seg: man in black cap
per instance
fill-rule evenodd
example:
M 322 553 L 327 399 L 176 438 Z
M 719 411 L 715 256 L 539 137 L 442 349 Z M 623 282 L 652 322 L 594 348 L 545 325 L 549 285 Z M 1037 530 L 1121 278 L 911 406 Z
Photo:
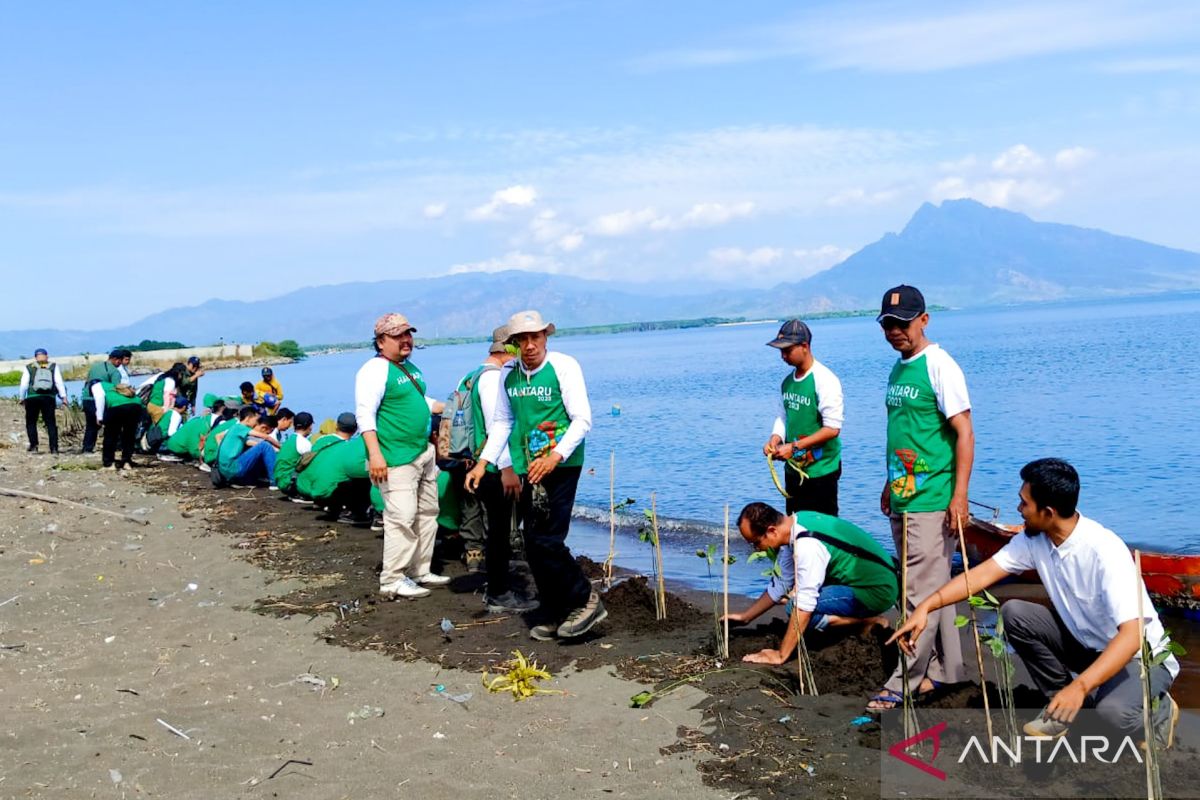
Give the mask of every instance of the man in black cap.
M 840 433 L 844 419 L 843 389 L 835 374 L 814 358 L 811 349 L 812 330 L 802 321 L 793 318 L 782 325 L 776 338 L 766 344 L 779 350 L 782 360 L 792 368 L 781 383 L 779 407 L 771 435 L 763 447 L 764 454 L 785 463 L 786 514 L 798 511 L 812 511 L 838 516 L 838 482 L 841 474 Z
M 58 434 L 55 414 L 57 396 L 65 406 L 67 398 L 61 372 L 57 364 L 49 361 L 47 350 L 38 347 L 34 354 L 35 359 L 22 371 L 18 394 L 20 404 L 24 407 L 28 440 L 28 451 L 36 453 L 38 449 L 38 439 L 37 420 L 40 415 L 46 428 L 51 454 L 58 454 Z
M 274 396 L 277 408 L 282 404 L 283 398 L 283 392 L 280 382 L 273 376 L 273 370 L 269 367 L 264 367 L 261 371 L 262 380 L 257 383 L 254 387 L 254 398 L 257 403 L 263 403 L 266 395 L 270 394 Z
M 91 389 L 95 384 L 104 382 L 118 384 L 122 381 L 118 369 L 124 356 L 120 349 L 113 349 L 105 361 L 98 361 L 90 366 L 81 394 L 81 403 L 85 417 L 85 427 L 81 453 L 93 453 L 100 428 L 97 416 L 97 406 Z
M 951 560 L 957 549 L 958 530 L 968 521 L 968 486 L 974 455 L 974 440 L 970 401 L 962 369 L 945 351 L 925 337 L 929 318 L 922 293 L 914 287 L 902 284 L 885 292 L 877 319 L 889 344 L 900 356 L 890 372 L 886 396 L 887 424 L 887 478 L 881 495 L 880 510 L 889 517 L 897 552 L 901 552 L 902 540 L 907 535 L 907 607 L 909 612 L 950 579 Z M 908 659 L 907 676 L 899 666 L 868 706 L 872 711 L 893 708 L 902 702 L 902 693 L 924 694 L 944 683 L 958 683 L 966 678 L 953 604 L 930 613 L 928 630 Z

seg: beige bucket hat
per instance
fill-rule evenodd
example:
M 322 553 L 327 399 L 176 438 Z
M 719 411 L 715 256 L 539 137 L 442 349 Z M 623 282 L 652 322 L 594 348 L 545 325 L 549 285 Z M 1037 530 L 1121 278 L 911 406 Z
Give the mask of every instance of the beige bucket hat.
M 556 328 L 554 324 L 545 322 L 540 313 L 535 310 L 527 310 L 518 312 L 511 316 L 507 324 L 509 341 L 521 334 L 545 331 L 547 335 L 554 335 Z

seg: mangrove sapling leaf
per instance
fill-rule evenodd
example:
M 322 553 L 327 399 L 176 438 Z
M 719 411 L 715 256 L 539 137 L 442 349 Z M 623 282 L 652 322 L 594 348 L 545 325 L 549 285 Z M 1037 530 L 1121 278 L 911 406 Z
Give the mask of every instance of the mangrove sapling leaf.
M 962 628 L 969 624 L 970 622 L 969 618 L 964 615 L 957 615 L 954 621 L 955 628 Z
M 778 553 L 773 547 L 762 551 L 757 551 L 748 556 L 747 563 L 751 563 L 755 561 L 770 559 L 772 565 L 761 573 L 761 576 L 769 578 L 782 578 L 782 574 L 778 561 Z
M 724 563 L 731 565 L 738 562 L 736 556 L 730 555 L 725 558 Z

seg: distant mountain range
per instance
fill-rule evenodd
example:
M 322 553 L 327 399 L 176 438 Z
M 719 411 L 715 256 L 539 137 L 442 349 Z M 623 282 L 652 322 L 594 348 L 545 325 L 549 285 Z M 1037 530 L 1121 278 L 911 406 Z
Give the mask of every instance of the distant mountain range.
M 0 331 L 0 354 L 8 358 L 28 355 L 39 345 L 57 353 L 94 352 L 141 339 L 181 339 L 188 344 L 293 339 L 305 345 L 364 341 L 370 337 L 372 321 L 385 310 L 403 310 L 426 337 L 483 335 L 513 311 L 533 307 L 563 327 L 715 316 L 758 318 L 875 307 L 884 289 L 901 282 L 919 285 L 930 303 L 960 307 L 1122 296 L 1200 289 L 1200 255 L 1090 229 L 1031 220 L 1028 216 L 964 200 L 922 205 L 899 234 L 889 233 L 830 269 L 802 281 L 781 283 L 770 289 L 702 287 L 690 292 L 675 286 L 618 283 L 530 272 L 469 273 L 426 279 L 350 283 L 301 289 L 271 300 L 249 302 L 221 300 L 161 312 L 124 327 L 99 331 Z

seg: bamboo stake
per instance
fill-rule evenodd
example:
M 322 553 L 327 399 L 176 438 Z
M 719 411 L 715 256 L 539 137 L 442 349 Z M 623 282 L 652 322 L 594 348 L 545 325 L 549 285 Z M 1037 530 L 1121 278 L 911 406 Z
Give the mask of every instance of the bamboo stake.
M 666 618 L 665 584 L 663 574 L 663 563 L 656 508 L 656 495 L 651 493 L 651 505 L 654 554 L 657 577 L 656 595 L 658 610 L 657 619 L 662 620 Z
M 915 726 L 912 719 L 913 713 L 908 671 L 908 659 L 902 647 L 900 653 L 900 662 L 902 674 L 902 721 L 903 735 L 905 739 L 911 738 L 915 733 Z M 902 536 L 900 546 L 901 581 L 900 586 L 900 623 L 901 627 L 907 620 L 907 583 L 908 525 L 908 516 L 906 510 L 902 515 Z
M 74 501 L 5 487 L 0 487 L 0 495 L 31 499 L 48 503 L 63 504 L 117 517 L 144 525 L 150 524 L 149 520 L 123 513 L 88 505 Z
M 729 507 L 726 503 L 724 510 L 724 538 L 723 571 L 723 640 L 721 654 L 722 658 L 729 659 L 729 633 L 730 629 L 728 616 L 729 612 Z
M 1152 724 L 1152 700 L 1150 692 L 1149 669 L 1147 659 L 1150 655 L 1150 649 L 1146 644 L 1143 606 L 1144 584 L 1142 575 L 1140 550 L 1134 550 L 1135 572 L 1137 579 L 1137 595 L 1139 646 L 1141 651 L 1140 666 L 1143 702 L 1143 721 L 1146 746 L 1146 757 L 1144 761 L 1146 777 L 1147 800 L 1158 800 L 1161 796 L 1157 759 L 1157 744 Z
M 973 638 L 977 657 L 977 664 L 980 676 L 989 748 L 993 747 L 994 739 L 994 734 L 984 668 L 984 662 L 975 606 L 969 602 L 972 595 L 972 591 L 969 580 L 970 567 L 961 518 L 956 519 L 960 550 L 964 572 L 964 580 L 968 597 Z
M 615 449 L 610 452 L 610 544 L 608 556 L 605 562 L 605 586 L 611 586 L 613 566 L 615 555 Z

